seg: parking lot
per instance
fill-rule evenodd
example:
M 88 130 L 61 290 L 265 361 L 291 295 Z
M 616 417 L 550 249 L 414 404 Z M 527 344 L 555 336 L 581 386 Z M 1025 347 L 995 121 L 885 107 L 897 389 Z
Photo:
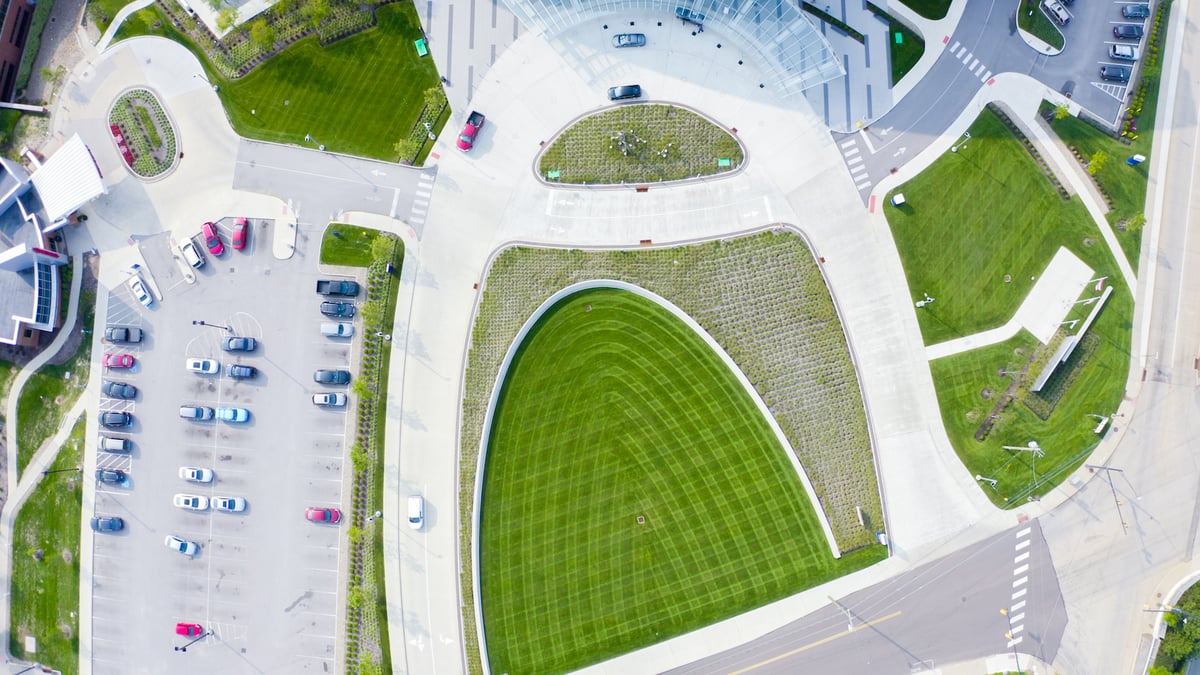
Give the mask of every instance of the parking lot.
M 1065 92 L 1070 89 L 1072 98 L 1093 113 L 1106 120 L 1115 121 L 1124 102 L 1136 83 L 1152 24 L 1150 19 L 1125 18 L 1122 14 L 1122 7 L 1143 4 L 1138 2 L 1115 1 L 1094 3 L 1081 0 L 1070 4 L 1063 3 L 1071 18 L 1067 25 L 1060 28 L 1066 40 L 1063 52 L 1056 56 L 1038 57 L 1030 74 L 1058 91 Z M 1134 66 L 1134 78 L 1128 83 L 1103 80 L 1100 75 L 1100 68 L 1111 66 Z M 1138 47 L 1139 58 L 1136 63 L 1110 57 L 1110 48 L 1114 45 L 1128 45 Z M 1145 36 L 1140 39 L 1118 39 L 1114 37 L 1114 26 L 1136 25 L 1144 27 Z
M 345 574 L 344 525 L 307 522 L 305 507 L 348 508 L 347 472 L 343 471 L 350 409 L 317 408 L 310 400 L 316 391 L 350 391 L 348 386 L 319 386 L 312 381 L 314 368 L 342 368 L 357 373 L 352 340 L 322 337 L 315 282 L 319 239 L 284 262 L 271 257 L 271 221 L 253 220 L 247 249 L 231 251 L 227 219 L 220 221 L 226 252 L 195 271 L 193 284 L 176 259 L 177 245 L 166 232 L 138 241 L 147 276 L 163 296 L 147 309 L 138 304 L 125 284 L 112 288 L 107 305 L 97 308 L 97 324 L 139 326 L 146 332 L 141 344 L 105 346 L 105 353 L 130 353 L 137 361 L 132 369 L 106 371 L 104 379 L 130 383 L 139 389 L 134 400 L 101 399 L 100 409 L 132 412 L 133 426 L 123 430 L 98 430 L 94 420 L 90 432 L 129 438 L 134 442 L 131 454 L 97 453 L 97 467 L 126 471 L 123 483 L 97 483 L 95 513 L 125 519 L 123 532 L 94 534 L 92 644 L 94 673 L 320 673 L 340 671 L 343 648 Z M 190 511 L 171 504 L 175 494 L 244 498 L 243 512 Z M 251 413 L 246 423 L 181 419 L 180 405 L 245 408 Z M 253 352 L 225 352 L 220 345 L 226 336 L 250 336 L 259 342 Z M 214 375 L 186 371 L 186 358 L 217 359 L 222 369 Z M 211 483 L 187 482 L 178 475 L 181 467 L 208 468 L 216 474 Z M 189 557 L 163 545 L 168 534 L 199 544 L 199 553 Z M 181 652 L 192 638 L 175 635 L 178 622 L 201 624 L 204 637 Z M 225 372 L 229 364 L 253 365 L 259 371 L 253 379 L 233 379 Z

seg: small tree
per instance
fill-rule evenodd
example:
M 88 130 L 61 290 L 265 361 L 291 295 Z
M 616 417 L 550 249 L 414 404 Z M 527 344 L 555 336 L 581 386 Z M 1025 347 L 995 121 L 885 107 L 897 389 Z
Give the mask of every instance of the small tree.
M 1126 226 L 1126 232 L 1137 232 L 1144 226 L 1146 219 L 1144 213 L 1138 213 L 1129 220 Z
M 371 394 L 370 384 L 367 377 L 360 376 L 353 381 L 352 390 L 356 397 L 361 400 L 368 398 Z
M 308 27 L 315 29 L 318 28 L 330 12 L 330 7 L 329 0 L 308 0 L 304 6 L 303 13 L 307 20 Z
M 237 22 L 239 15 L 237 9 L 232 7 L 222 7 L 217 14 L 217 26 L 219 30 L 226 31 L 232 28 Z
M 363 321 L 364 330 L 368 329 L 375 330 L 382 319 L 382 309 L 378 302 L 372 300 L 366 302 L 361 306 L 360 311 Z
M 394 253 L 394 239 L 388 234 L 381 234 L 372 241 L 371 248 L 371 257 L 374 262 L 386 264 L 392 260 Z
M 411 160 L 416 153 L 419 147 L 417 141 L 411 138 L 403 138 L 396 142 L 394 146 L 394 150 L 398 157 L 403 160 Z
M 423 95 L 424 103 L 428 110 L 435 114 L 439 111 L 446 102 L 445 90 L 440 86 L 433 86 L 425 90 Z
M 1109 156 L 1103 151 L 1097 151 L 1092 155 L 1088 164 L 1087 170 L 1090 175 L 1094 176 L 1103 168 Z
M 264 19 L 260 18 L 252 24 L 249 31 L 251 42 L 262 51 L 268 51 L 274 46 L 276 39 L 276 29 Z
M 1055 113 L 1055 120 L 1061 120 L 1069 116 L 1070 116 L 1070 110 L 1065 106 L 1057 106 Z

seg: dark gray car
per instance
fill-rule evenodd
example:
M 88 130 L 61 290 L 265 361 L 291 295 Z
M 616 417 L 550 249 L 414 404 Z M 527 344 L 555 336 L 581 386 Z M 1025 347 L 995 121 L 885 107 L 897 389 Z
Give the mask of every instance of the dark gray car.
M 109 483 L 121 483 L 125 481 L 127 476 L 124 471 L 117 469 L 97 469 L 95 473 L 96 479 L 99 481 Z
M 133 423 L 133 417 L 131 413 L 123 412 L 110 411 L 101 413 L 99 421 L 101 425 L 110 428 L 119 428 L 131 426 Z
M 114 532 L 123 530 L 124 526 L 124 522 L 122 518 L 118 517 L 93 517 L 90 522 L 92 530 L 98 532 Z
M 1144 34 L 1144 30 L 1141 25 L 1133 24 L 1120 24 L 1113 27 L 1113 34 L 1115 38 L 1122 39 L 1127 39 L 1140 40 Z
M 341 302 L 322 302 L 320 305 L 320 310 L 323 315 L 334 317 L 353 317 L 355 313 L 355 308 L 353 304 Z
M 222 348 L 226 351 L 254 351 L 257 344 L 255 338 L 251 337 L 226 337 L 222 344 Z
M 239 364 L 230 364 L 227 368 L 227 376 L 234 379 L 247 379 L 255 377 L 257 373 L 256 367 Z
M 314 381 L 323 384 L 349 384 L 351 377 L 349 371 L 341 370 L 319 369 L 314 372 Z
M 102 393 L 108 397 L 122 399 L 132 399 L 136 397 L 138 389 L 134 386 L 126 383 L 106 380 L 102 385 Z
M 640 98 L 642 94 L 640 85 L 635 84 L 633 85 L 626 85 L 613 87 L 608 90 L 608 98 L 613 101 Z
M 1136 18 L 1148 18 L 1151 13 L 1149 4 L 1135 4 L 1133 5 L 1124 5 L 1122 8 L 1122 16 L 1127 19 Z
M 1101 79 L 1105 80 L 1125 83 L 1129 81 L 1133 70 L 1129 66 L 1106 65 L 1100 67 L 1100 75 Z

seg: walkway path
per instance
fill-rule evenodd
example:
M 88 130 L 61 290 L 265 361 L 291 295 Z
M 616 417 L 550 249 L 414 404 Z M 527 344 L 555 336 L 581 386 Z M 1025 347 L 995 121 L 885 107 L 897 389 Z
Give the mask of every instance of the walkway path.
M 134 13 L 152 5 L 155 0 L 135 0 L 120 9 L 95 46 L 96 52 L 104 52 L 111 43 L 126 18 Z

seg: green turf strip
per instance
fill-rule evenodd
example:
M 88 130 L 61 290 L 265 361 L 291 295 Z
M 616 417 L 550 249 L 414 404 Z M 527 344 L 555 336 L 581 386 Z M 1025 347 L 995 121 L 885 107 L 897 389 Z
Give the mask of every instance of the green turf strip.
M 866 558 L 834 560 L 797 475 L 767 423 L 730 370 L 696 333 L 661 306 L 624 290 L 598 289 L 570 295 L 545 314 L 523 343 L 509 371 L 496 412 L 485 471 L 481 531 L 481 590 L 491 672 L 512 674 L 568 671 L 705 625 L 793 593 L 862 565 Z

